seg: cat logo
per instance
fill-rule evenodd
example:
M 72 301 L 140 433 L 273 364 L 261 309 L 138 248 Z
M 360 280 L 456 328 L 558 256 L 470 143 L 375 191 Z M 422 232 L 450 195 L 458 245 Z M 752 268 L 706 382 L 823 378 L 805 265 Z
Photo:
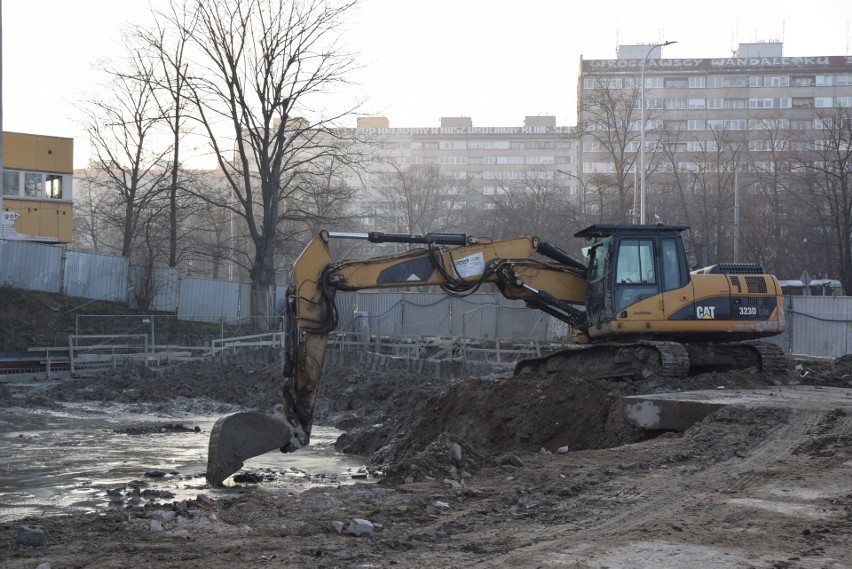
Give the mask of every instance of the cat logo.
M 715 319 L 715 306 L 700 306 L 699 304 L 696 308 L 696 315 L 698 319 Z

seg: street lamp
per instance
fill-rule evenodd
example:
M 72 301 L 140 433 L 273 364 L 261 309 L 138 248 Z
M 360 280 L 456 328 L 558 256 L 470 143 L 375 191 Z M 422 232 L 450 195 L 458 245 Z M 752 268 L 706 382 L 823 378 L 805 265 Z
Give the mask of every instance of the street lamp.
M 668 41 L 661 43 L 652 45 L 649 49 L 643 60 L 641 71 L 641 77 L 640 81 L 641 85 L 640 118 L 641 123 L 640 128 L 640 224 L 645 224 L 646 216 L 646 183 L 645 158 L 645 69 L 648 58 L 653 50 L 657 48 L 674 44 L 677 41 Z

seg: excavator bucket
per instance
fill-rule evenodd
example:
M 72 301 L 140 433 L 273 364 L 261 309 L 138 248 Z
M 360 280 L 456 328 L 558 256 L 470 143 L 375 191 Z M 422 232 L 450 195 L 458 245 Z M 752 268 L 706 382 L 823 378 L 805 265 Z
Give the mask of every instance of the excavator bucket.
M 237 413 L 220 418 L 215 424 L 210 434 L 206 476 L 207 482 L 212 486 L 221 486 L 227 478 L 241 469 L 245 460 L 273 450 L 288 447 L 292 438 L 292 430 L 286 423 L 256 411 Z

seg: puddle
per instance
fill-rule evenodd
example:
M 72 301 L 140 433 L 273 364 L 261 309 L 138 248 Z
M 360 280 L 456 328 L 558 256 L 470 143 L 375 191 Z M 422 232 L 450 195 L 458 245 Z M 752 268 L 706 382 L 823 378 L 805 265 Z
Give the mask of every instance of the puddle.
M 257 474 L 264 481 L 260 484 L 241 484 L 228 488 L 214 489 L 207 486 L 205 477 L 209 431 L 222 414 L 165 416 L 86 406 L 72 406 L 62 411 L 3 409 L 0 415 L 0 523 L 29 516 L 47 516 L 97 511 L 149 503 L 164 503 L 195 498 L 201 493 L 216 499 L 248 492 L 298 492 L 312 486 L 345 484 L 362 481 L 351 476 L 363 467 L 363 460 L 334 451 L 333 444 L 340 431 L 318 426 L 313 429 L 311 446 L 287 455 L 276 451 L 248 460 L 241 473 Z M 181 424 L 189 431 L 125 434 L 128 428 L 153 427 L 167 424 Z

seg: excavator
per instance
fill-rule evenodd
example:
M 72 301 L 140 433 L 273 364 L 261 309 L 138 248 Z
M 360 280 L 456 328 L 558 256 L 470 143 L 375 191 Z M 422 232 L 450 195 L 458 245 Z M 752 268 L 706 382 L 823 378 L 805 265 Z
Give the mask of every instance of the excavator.
M 519 300 L 569 324 L 573 341 L 567 349 L 517 363 L 515 375 L 566 372 L 589 378 L 633 378 L 654 375 L 677 379 L 702 372 L 752 368 L 762 371 L 781 371 L 787 366 L 784 354 L 777 346 L 757 340 L 783 332 L 784 320 L 781 288 L 775 276 L 767 274 L 760 264 L 722 263 L 691 271 L 682 235 L 688 226 L 595 224 L 574 234 L 591 242 L 583 251 L 583 263 L 556 246 L 531 235 L 496 241 L 462 234 L 335 233 L 322 231 L 307 246 L 294 263 L 285 305 L 283 419 L 256 412 L 237 413 L 217 420 L 209 441 L 207 479 L 211 485 L 220 485 L 243 466 L 244 460 L 277 448 L 290 453 L 309 443 L 327 339 L 338 323 L 335 292 L 371 289 L 437 286 L 450 295 L 466 295 L 491 282 L 506 298 Z M 375 243 L 414 244 L 412 249 L 379 257 L 334 261 L 329 249 L 332 239 L 360 239 Z

